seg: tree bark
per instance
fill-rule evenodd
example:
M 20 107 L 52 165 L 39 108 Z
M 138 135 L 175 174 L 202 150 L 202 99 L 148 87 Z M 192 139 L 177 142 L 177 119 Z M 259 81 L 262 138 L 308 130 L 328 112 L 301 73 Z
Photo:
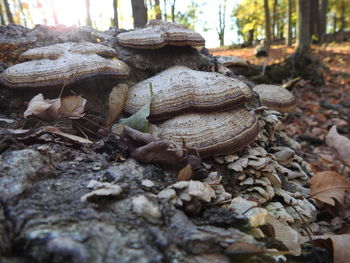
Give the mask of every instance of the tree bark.
M 310 36 L 312 41 L 314 35 L 318 41 L 320 37 L 319 34 L 320 23 L 319 16 L 319 0 L 310 0 Z
M 310 49 L 311 38 L 310 37 L 310 25 L 311 19 L 310 15 L 311 3 L 310 1 L 300 0 L 298 0 L 297 9 L 298 22 L 297 23 L 297 36 L 296 51 L 299 52 L 303 53 L 308 50 Z
M 113 7 L 114 13 L 113 22 L 114 28 L 115 26 L 118 30 L 119 28 L 118 12 L 118 0 L 113 0 Z
M 85 0 L 86 8 L 86 25 L 92 27 L 92 22 L 90 12 L 90 0 Z
M 52 15 L 54 20 L 55 25 L 57 26 L 59 23 L 59 22 L 56 10 L 54 3 L 54 2 L 53 0 L 49 1 L 51 2 L 52 11 Z
M 167 1 L 165 0 L 163 1 L 164 5 L 164 21 L 167 21 Z
M 291 46 L 292 44 L 292 4 L 293 4 L 292 0 L 288 0 L 288 15 L 287 22 L 288 20 L 287 29 L 287 40 L 286 42 L 287 46 Z
M 5 25 L 4 15 L 3 14 L 2 4 L 0 1 L 0 23 L 1 25 Z
M 268 3 L 268 0 L 264 0 L 265 19 L 265 36 L 266 46 L 269 47 L 270 47 L 271 41 L 271 28 L 270 15 Z
M 25 27 L 27 27 L 27 19 L 23 9 L 23 6 L 21 0 L 18 0 L 20 11 L 23 17 L 23 22 Z
M 278 0 L 274 0 L 273 9 L 273 13 L 272 30 L 272 40 L 275 41 L 277 40 L 277 10 Z
M 171 14 L 172 22 L 175 22 L 175 8 L 176 0 L 172 0 L 171 4 L 170 2 L 171 6 Z
M 7 17 L 8 21 L 8 23 L 14 23 L 14 22 L 13 18 L 12 13 L 9 6 L 8 0 L 3 0 L 5 7 Z
M 223 5 L 220 0 L 219 7 L 219 27 L 217 30 L 218 35 L 220 43 L 220 46 L 224 46 L 225 27 L 226 23 L 225 24 L 226 14 L 226 4 L 227 0 L 224 0 Z
M 319 31 L 320 43 L 323 43 L 325 40 L 326 31 L 327 21 L 327 16 L 328 0 L 321 0 L 320 5 L 319 18 L 320 24 Z
M 158 0 L 153 1 L 155 2 L 154 8 L 155 12 L 155 17 L 157 20 L 161 20 L 162 19 L 161 16 L 160 1 Z
M 248 31 L 248 39 L 247 43 L 250 47 L 253 43 L 254 39 L 254 28 Z
M 134 28 L 141 27 L 145 26 L 145 25 L 147 22 L 147 8 L 145 5 L 145 4 L 144 0 L 131 0 L 132 6 L 132 10 L 134 22 Z
M 340 31 L 340 37 L 339 41 L 344 41 L 344 30 L 346 27 L 346 22 L 345 15 L 346 9 L 345 0 L 342 0 L 341 2 L 340 11 L 341 15 L 340 16 L 340 28 L 339 33 Z

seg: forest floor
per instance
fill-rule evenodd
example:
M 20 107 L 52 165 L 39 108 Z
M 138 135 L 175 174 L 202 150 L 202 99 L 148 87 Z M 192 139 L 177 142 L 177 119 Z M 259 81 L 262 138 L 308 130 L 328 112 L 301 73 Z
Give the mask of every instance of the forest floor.
M 313 52 L 327 68 L 325 71 L 325 85 L 317 87 L 313 86 L 306 81 L 302 80 L 294 87 L 293 92 L 298 97 L 298 110 L 286 118 L 285 127 L 287 133 L 301 143 L 301 152 L 310 163 L 315 172 L 327 170 L 331 170 L 340 171 L 343 167 L 329 147 L 325 144 L 324 139 L 332 125 L 337 125 L 339 132 L 350 138 L 350 50 L 350 42 L 345 42 L 341 43 L 330 43 L 326 45 L 318 46 L 312 46 Z M 214 55 L 231 55 L 243 58 L 254 64 L 260 64 L 262 63 L 254 56 L 254 48 L 231 49 L 226 48 L 210 49 L 210 53 Z M 269 64 L 278 63 L 282 62 L 287 56 L 293 53 L 294 48 L 281 45 L 273 45 L 270 50 Z

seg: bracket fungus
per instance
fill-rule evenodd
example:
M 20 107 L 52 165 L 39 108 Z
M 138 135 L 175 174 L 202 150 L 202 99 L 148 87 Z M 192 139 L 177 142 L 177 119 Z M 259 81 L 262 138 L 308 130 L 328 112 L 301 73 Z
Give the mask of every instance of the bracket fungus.
M 157 126 L 153 126 L 152 131 L 153 135 L 164 140 L 170 140 L 179 145 L 185 145 L 196 150 L 201 157 L 210 157 L 235 152 L 250 144 L 257 136 L 259 128 L 256 119 L 246 110 L 238 106 L 251 100 L 253 92 L 246 84 L 238 80 L 223 76 L 217 73 L 196 71 L 182 66 L 175 66 L 137 84 L 130 88 L 127 101 L 124 106 L 124 111 L 131 114 L 135 113 L 144 105 L 151 101 L 149 120 L 154 121 L 167 120 Z M 149 89 L 149 82 L 153 88 L 153 95 Z
M 145 28 L 139 29 L 132 31 L 118 34 L 117 38 L 119 42 L 122 46 L 140 49 L 156 49 L 161 48 L 167 45 L 184 46 L 204 46 L 205 42 L 204 38 L 198 33 L 192 30 L 186 28 L 178 24 L 165 21 L 155 20 L 149 20 L 149 21 Z
M 229 111 L 209 113 L 190 113 L 177 116 L 160 124 L 152 133 L 163 139 L 171 140 L 180 145 L 184 143 L 188 147 L 195 149 L 202 158 L 227 154 L 241 149 L 253 142 L 258 134 L 259 128 L 257 121 L 247 110 L 242 108 Z
M 253 94 L 251 89 L 245 84 L 238 80 L 223 76 L 217 73 L 196 71 L 182 66 L 175 66 L 137 84 L 130 88 L 127 100 L 124 107 L 125 111 L 130 114 L 134 114 L 151 99 L 149 87 L 149 83 L 152 83 L 153 92 L 150 115 L 149 119 L 155 121 L 167 119 L 186 112 L 217 112 L 221 110 L 228 110 L 234 108 L 243 103 L 250 101 Z
M 98 78 L 102 77 L 115 78 L 126 78 L 129 73 L 129 67 L 123 62 L 117 59 L 109 59 L 104 57 L 113 57 L 117 55 L 114 49 L 98 44 L 81 42 L 79 43 L 67 42 L 28 50 L 20 55 L 20 60 L 31 60 L 14 65 L 6 69 L 0 76 L 0 83 L 11 88 L 46 88 L 54 86 L 69 85 L 76 82 L 90 78 Z
M 297 105 L 297 102 L 295 96 L 290 92 L 288 90 L 281 87 L 280 86 L 272 85 L 260 84 L 262 85 L 256 85 L 253 89 L 259 96 L 261 104 L 266 107 L 270 109 L 278 111 L 282 113 L 285 113 L 294 111 Z
M 235 66 L 244 67 L 248 66 L 248 62 L 245 60 L 238 57 L 232 56 L 219 56 L 217 59 L 218 62 L 222 64 L 222 65 L 226 67 Z

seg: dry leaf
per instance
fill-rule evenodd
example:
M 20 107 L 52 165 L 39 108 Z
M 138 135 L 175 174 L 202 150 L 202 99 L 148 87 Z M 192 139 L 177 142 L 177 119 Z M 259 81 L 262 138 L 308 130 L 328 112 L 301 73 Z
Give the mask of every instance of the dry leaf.
M 191 164 L 187 164 L 185 167 L 180 170 L 177 176 L 177 180 L 180 181 L 188 181 L 192 179 L 192 168 Z
M 330 147 L 336 152 L 339 159 L 343 164 L 349 167 L 350 167 L 350 140 L 346 137 L 339 134 L 335 125 L 331 127 L 331 128 L 325 139 L 326 139 L 326 144 Z
M 311 183 L 311 194 L 310 192 L 311 197 L 329 205 L 335 206 L 335 199 L 339 201 L 344 206 L 344 199 L 345 191 L 350 191 L 350 181 L 345 178 L 341 175 L 335 172 L 331 171 L 326 171 L 324 172 L 320 172 L 311 178 L 310 185 Z
M 67 117 L 76 119 L 84 116 L 84 108 L 87 101 L 87 100 L 80 96 L 69 96 L 61 98 L 61 105 L 57 110 L 57 118 L 61 118 L 67 116 Z
M 84 107 L 86 103 L 86 99 L 85 99 L 80 96 L 68 96 L 63 98 L 59 98 L 50 100 L 49 99 L 45 99 L 41 93 L 31 99 L 28 105 L 27 109 L 24 113 L 24 118 L 25 118 L 33 114 L 38 116 L 40 118 L 49 121 L 57 120 L 63 117 L 75 118 L 74 119 L 83 117 Z
M 313 237 L 313 241 L 314 241 L 316 245 L 323 247 L 327 249 L 332 248 L 333 256 L 333 262 L 336 263 L 345 263 L 349 262 L 350 254 L 349 246 L 350 240 L 350 236 L 349 234 L 346 234 L 342 235 L 333 235 L 315 236 Z M 330 247 L 329 242 L 331 242 L 331 246 Z M 326 242 L 320 242 L 321 240 Z
M 67 133 L 64 132 L 58 129 L 57 127 L 53 126 L 45 126 L 41 128 L 46 132 L 48 132 L 56 134 L 64 137 L 77 142 L 90 144 L 93 142 L 85 138 L 78 136 Z
M 24 113 L 24 118 L 26 118 L 31 115 L 33 114 L 36 115 L 45 111 L 50 107 L 52 103 L 48 100 L 45 100 L 42 94 L 40 93 L 32 98 L 28 105 L 28 106 L 25 112 Z
M 109 99 L 108 104 L 109 108 L 108 110 L 108 114 L 104 122 L 106 126 L 109 126 L 118 119 L 123 109 L 124 104 L 126 100 L 128 92 L 128 86 L 125 84 L 118 84 L 117 86 L 113 87 L 113 88 L 109 95 Z

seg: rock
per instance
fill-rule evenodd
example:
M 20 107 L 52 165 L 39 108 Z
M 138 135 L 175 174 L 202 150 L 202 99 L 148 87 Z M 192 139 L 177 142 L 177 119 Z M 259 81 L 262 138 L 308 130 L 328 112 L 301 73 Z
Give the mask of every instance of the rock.
M 40 179 L 40 170 L 46 165 L 46 159 L 37 151 L 30 149 L 25 149 L 23 150 L 13 151 L 0 156 L 0 189 L 2 189 L 2 194 L 3 198 L 12 198 L 18 195 L 30 190 L 32 186 L 33 181 Z

